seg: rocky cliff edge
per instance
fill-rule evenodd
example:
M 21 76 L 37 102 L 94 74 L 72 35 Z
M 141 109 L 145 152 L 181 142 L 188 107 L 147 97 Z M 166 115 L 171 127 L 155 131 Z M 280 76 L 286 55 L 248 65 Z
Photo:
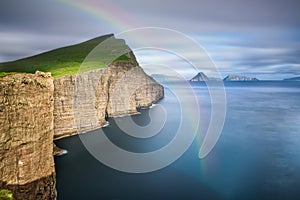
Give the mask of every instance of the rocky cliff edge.
M 53 138 L 54 134 L 53 127 L 53 116 L 54 102 L 53 93 L 54 89 L 53 80 L 48 74 L 40 73 L 34 74 L 17 74 L 4 77 L 0 79 L 0 172 L 0 188 L 7 188 L 13 191 L 14 199 L 55 199 L 56 195 L 55 184 L 55 175 L 53 153 Z
M 55 180 L 55 173 L 53 157 L 53 139 L 61 138 L 102 127 L 106 122 L 105 118 L 119 115 L 136 113 L 138 107 L 146 107 L 162 98 L 164 94 L 163 87 L 146 74 L 136 62 L 113 62 L 109 67 L 86 72 L 81 74 L 61 77 L 54 80 L 49 73 L 38 72 L 34 74 L 18 74 L 10 75 L 0 78 L 0 188 L 7 188 L 13 191 L 15 199 L 56 199 Z

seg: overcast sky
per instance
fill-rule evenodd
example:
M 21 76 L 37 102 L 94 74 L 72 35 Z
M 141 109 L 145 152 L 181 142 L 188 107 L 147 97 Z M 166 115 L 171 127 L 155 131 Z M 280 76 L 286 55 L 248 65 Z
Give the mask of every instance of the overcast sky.
M 295 76 L 300 76 L 300 0 L 254 0 L 250 1 L 244 0 L 190 0 L 181 1 L 167 0 L 153 0 L 149 1 L 137 0 L 62 0 L 0 0 L 0 61 L 7 61 L 16 59 L 63 46 L 80 42 L 101 35 L 111 33 L 118 33 L 133 28 L 153 26 L 173 29 L 187 35 L 195 40 L 204 47 L 215 63 L 223 76 L 231 73 L 255 76 L 261 79 L 278 79 Z M 148 60 L 152 62 L 163 62 L 162 58 L 172 61 L 175 68 L 187 77 L 192 76 L 196 72 L 171 56 L 158 51 L 146 52 L 136 52 L 140 64 Z M 210 75 L 210 70 L 203 66 L 203 71 Z M 174 40 L 174 44 L 181 45 Z

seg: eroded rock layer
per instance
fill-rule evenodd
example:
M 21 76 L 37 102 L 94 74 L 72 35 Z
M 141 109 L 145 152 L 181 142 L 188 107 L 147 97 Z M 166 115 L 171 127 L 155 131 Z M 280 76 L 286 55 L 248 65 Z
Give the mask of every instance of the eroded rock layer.
M 76 134 L 85 131 L 91 130 L 102 127 L 106 122 L 105 117 L 111 117 L 120 115 L 137 113 L 137 108 L 149 106 L 154 102 L 162 98 L 164 94 L 163 87 L 150 77 L 134 62 L 115 62 L 107 68 L 95 70 L 76 75 L 58 78 L 54 80 L 55 89 L 54 92 L 55 103 L 54 114 L 54 130 L 56 139 Z
M 55 180 L 55 172 L 53 156 L 53 139 L 61 138 L 102 127 L 106 122 L 106 117 L 137 113 L 137 108 L 149 106 L 154 102 L 162 98 L 164 94 L 163 87 L 146 74 L 136 62 L 113 62 L 108 68 L 95 70 L 75 75 L 53 79 L 50 74 L 39 72 L 35 74 L 21 74 L 9 75 L 0 79 L 0 189 L 5 188 L 12 190 L 15 199 L 56 199 Z
M 0 167 L 0 188 L 8 188 L 14 191 L 14 199 L 40 199 L 37 197 L 41 191 L 48 195 L 48 199 L 55 199 L 55 177 L 53 153 L 53 116 L 54 102 L 53 93 L 54 89 L 53 80 L 49 74 L 38 73 L 36 74 L 17 74 L 5 77 L 0 79 Z M 39 179 L 38 188 L 32 184 L 36 184 Z M 42 180 L 49 180 L 45 182 Z

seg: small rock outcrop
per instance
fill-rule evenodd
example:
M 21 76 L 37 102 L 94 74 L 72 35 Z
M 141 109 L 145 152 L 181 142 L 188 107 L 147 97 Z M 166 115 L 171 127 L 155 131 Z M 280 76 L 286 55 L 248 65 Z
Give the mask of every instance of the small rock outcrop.
M 238 75 L 230 75 L 226 76 L 223 80 L 224 81 L 260 81 L 256 78 L 249 77 Z

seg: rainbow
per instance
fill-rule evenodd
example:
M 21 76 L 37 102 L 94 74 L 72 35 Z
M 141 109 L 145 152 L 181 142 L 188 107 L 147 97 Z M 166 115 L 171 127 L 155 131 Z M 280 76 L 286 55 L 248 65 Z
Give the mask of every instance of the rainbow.
M 72 7 L 81 11 L 86 14 L 91 15 L 89 16 L 95 17 L 110 26 L 113 30 L 117 32 L 121 32 L 130 28 L 135 27 L 136 27 L 136 22 L 131 18 L 121 9 L 116 5 L 114 4 L 109 3 L 109 1 L 86 0 L 55 0 L 58 2 L 65 5 Z
M 112 28 L 115 33 L 121 33 L 130 29 L 139 28 L 137 21 L 128 16 L 129 15 L 117 5 L 109 2 L 110 1 L 86 0 L 54 0 L 63 5 L 68 6 L 80 11 L 84 14 L 94 17 Z M 199 167 L 201 168 L 201 172 L 205 172 L 208 169 L 204 160 L 200 160 L 199 163 Z M 202 144 L 203 146 L 202 141 L 196 140 L 199 150 Z M 197 129 L 191 125 L 190 133 Z M 191 121 L 197 118 L 197 116 L 191 116 Z M 134 37 L 134 40 L 137 41 L 141 38 L 138 37 Z M 188 106 L 185 107 L 188 108 Z M 195 108 L 190 108 L 193 109 Z

